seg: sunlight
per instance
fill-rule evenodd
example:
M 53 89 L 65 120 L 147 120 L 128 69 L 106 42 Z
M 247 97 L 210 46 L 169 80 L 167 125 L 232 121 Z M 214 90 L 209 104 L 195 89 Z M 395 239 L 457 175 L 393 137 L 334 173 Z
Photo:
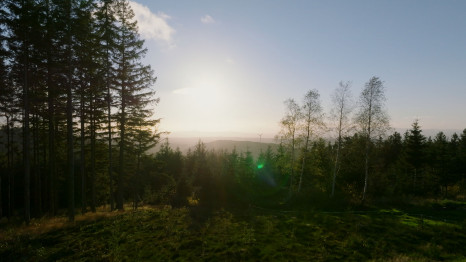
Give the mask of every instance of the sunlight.
M 191 110 L 190 114 L 195 114 L 210 115 L 215 114 L 221 109 L 222 105 L 225 100 L 225 96 L 223 92 L 224 88 L 217 84 L 213 82 L 195 82 L 189 86 L 191 87 L 182 88 L 176 90 L 172 93 L 185 96 L 184 101 L 186 102 L 185 107 Z
M 178 96 L 178 100 L 182 106 L 182 113 L 190 118 L 186 123 L 193 128 L 218 128 L 225 116 L 229 101 L 228 97 L 229 93 L 228 82 L 225 78 L 226 73 L 219 68 L 212 65 L 205 65 L 198 68 L 189 68 L 185 77 L 181 84 L 183 87 L 175 90 L 171 93 Z
M 221 84 L 211 80 L 212 81 L 200 81 L 192 83 L 191 87 L 180 89 L 181 94 L 187 95 L 191 97 L 191 101 L 190 101 L 195 108 L 201 112 L 198 113 L 214 113 L 211 111 L 215 111 L 222 107 L 222 102 L 224 102 L 225 98 L 223 91 L 226 89 L 221 86 Z

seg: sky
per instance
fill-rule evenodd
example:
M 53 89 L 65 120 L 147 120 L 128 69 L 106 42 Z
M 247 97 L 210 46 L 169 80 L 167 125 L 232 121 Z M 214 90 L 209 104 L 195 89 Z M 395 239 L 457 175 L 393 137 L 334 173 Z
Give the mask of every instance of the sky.
M 466 1 L 393 0 L 363 1 L 281 1 L 275 0 L 199 1 L 160 1 L 138 0 L 131 2 L 139 24 L 139 31 L 148 50 L 144 62 L 150 64 L 158 78 L 154 87 L 161 102 L 154 108 L 155 117 L 162 118 L 159 130 L 172 132 L 172 136 L 255 136 L 272 137 L 280 131 L 279 121 L 285 114 L 284 99 L 293 98 L 300 103 L 308 90 L 318 89 L 325 113 L 331 110 L 331 96 L 340 81 L 351 81 L 353 97 L 357 99 L 366 82 L 373 76 L 380 77 L 386 88 L 386 106 L 392 128 L 408 129 L 416 118 L 423 129 L 458 130 L 466 129 Z

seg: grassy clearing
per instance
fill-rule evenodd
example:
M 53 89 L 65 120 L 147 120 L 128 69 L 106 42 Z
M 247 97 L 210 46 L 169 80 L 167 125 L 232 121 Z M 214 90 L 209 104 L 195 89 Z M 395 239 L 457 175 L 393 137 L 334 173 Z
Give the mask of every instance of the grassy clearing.
M 208 214 L 195 209 L 173 209 L 168 207 L 148 208 L 135 211 L 89 214 L 77 218 L 77 223 L 67 223 L 64 218 L 44 219 L 34 222 L 29 226 L 2 226 L 0 233 L 0 260 L 5 261 L 90 261 L 171 261 L 242 261 L 246 260 L 275 261 L 323 261 L 334 260 L 357 261 L 367 260 L 380 261 L 407 261 L 466 260 L 466 209 L 439 210 L 424 206 L 416 210 L 376 209 L 361 211 L 332 212 L 314 211 L 282 211 L 269 209 L 251 208 L 244 210 L 216 211 Z

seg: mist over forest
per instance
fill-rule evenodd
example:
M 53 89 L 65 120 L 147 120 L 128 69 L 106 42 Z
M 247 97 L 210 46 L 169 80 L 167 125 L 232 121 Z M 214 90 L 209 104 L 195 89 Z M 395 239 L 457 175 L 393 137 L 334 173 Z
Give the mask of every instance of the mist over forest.
M 144 60 L 149 48 L 140 33 L 131 4 L 127 0 L 109 1 L 68 0 L 64 1 L 5 0 L 0 3 L 0 261 L 113 260 L 234 260 L 354 260 L 427 261 L 465 259 L 466 179 L 466 130 L 423 129 L 423 118 L 413 119 L 410 128 L 393 128 L 385 94 L 392 87 L 384 81 L 384 71 L 377 76 L 369 75 L 363 86 L 354 86 L 350 79 L 335 79 L 330 108 L 323 108 L 320 89 L 311 88 L 299 97 L 283 97 L 283 115 L 273 115 L 280 129 L 272 138 L 259 132 L 253 137 L 176 137 L 162 129 L 164 121 L 158 114 L 159 98 L 157 77 L 165 77 Z M 202 23 L 213 23 L 213 18 L 204 17 Z

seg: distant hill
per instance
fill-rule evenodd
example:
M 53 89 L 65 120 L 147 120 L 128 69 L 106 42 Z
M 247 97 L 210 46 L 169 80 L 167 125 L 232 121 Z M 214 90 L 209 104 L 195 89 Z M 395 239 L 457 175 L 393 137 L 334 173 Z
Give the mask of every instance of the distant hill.
M 262 150 L 264 151 L 267 150 L 268 146 L 271 146 L 272 150 L 276 150 L 278 145 L 274 142 L 275 140 L 271 138 L 263 138 L 261 142 L 257 141 L 260 139 L 256 138 L 222 137 L 202 137 L 204 138 L 186 137 L 181 138 L 177 137 L 172 138 L 168 138 L 170 146 L 174 149 L 179 149 L 183 154 L 187 153 L 189 149 L 193 150 L 195 146 L 199 141 L 203 142 L 208 150 L 214 150 L 218 151 L 223 150 L 230 152 L 236 148 L 237 153 L 245 152 L 249 150 L 256 159 Z M 157 146 L 149 151 L 149 153 L 156 153 L 160 148 L 161 144 L 166 141 L 161 141 Z
M 250 151 L 254 158 L 258 157 L 261 151 L 266 151 L 269 145 L 274 152 L 277 148 L 279 144 L 271 143 L 264 143 L 248 141 L 244 141 L 222 140 L 218 140 L 206 143 L 205 143 L 207 150 L 214 150 L 218 151 L 223 150 L 231 152 L 235 149 L 239 153 Z
M 168 139 L 170 146 L 174 149 L 178 148 L 183 154 L 187 153 L 189 149 L 193 150 L 195 146 L 199 141 L 203 142 L 208 150 L 224 150 L 230 152 L 236 148 L 237 153 L 245 152 L 249 150 L 256 159 L 259 155 L 261 150 L 265 151 L 268 146 L 272 146 L 272 150 L 276 150 L 278 146 L 274 138 L 262 138 L 260 143 L 259 141 L 259 137 L 173 137 L 169 136 L 168 138 L 164 138 L 157 146 L 149 151 L 149 153 L 155 153 L 159 151 L 161 144 L 165 142 L 165 139 Z M 449 139 L 453 133 L 461 134 L 463 130 L 451 129 L 442 130 L 438 129 L 423 129 L 423 135 L 427 137 L 431 136 L 432 140 L 438 132 L 443 131 Z M 390 135 L 397 131 L 402 135 L 411 128 L 395 128 L 386 133 L 386 135 Z M 323 136 L 330 141 L 334 141 L 333 137 L 327 137 Z

